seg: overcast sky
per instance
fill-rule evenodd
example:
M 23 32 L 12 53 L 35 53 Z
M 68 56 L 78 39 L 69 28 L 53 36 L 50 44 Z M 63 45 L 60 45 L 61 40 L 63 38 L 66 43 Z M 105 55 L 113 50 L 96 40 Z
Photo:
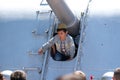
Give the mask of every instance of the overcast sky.
M 34 13 L 36 12 L 34 11 L 43 10 L 41 9 L 45 10 L 45 8 L 41 8 L 40 5 L 41 0 L 0 0 L 0 15 L 7 15 L 5 16 L 10 15 L 8 14 L 12 15 L 17 14 L 22 14 L 20 13 L 24 14 L 23 13 L 28 15 L 29 14 L 33 12 Z M 90 7 L 88 7 L 92 10 L 90 11 L 94 13 L 92 14 L 98 14 L 109 13 L 113 14 L 119 12 L 120 12 L 120 0 L 92 0 L 90 4 Z M 80 11 L 78 12 L 83 11 L 84 11 L 84 10 L 86 7 L 89 0 L 65 0 L 70 8 L 75 12 Z M 13 13 L 11 14 L 9 13 Z
M 40 4 L 40 0 L 0 0 L 0 10 L 19 10 L 17 9 L 22 10 L 36 9 L 39 8 Z
M 19 10 L 24 10 L 35 9 L 33 10 L 38 9 L 40 8 L 40 4 L 41 0 L 0 0 L 0 10 L 16 10 L 21 9 Z M 70 8 L 79 9 L 79 8 L 82 9 L 82 6 L 83 8 L 88 0 L 64 0 L 69 3 L 67 4 L 70 5 Z

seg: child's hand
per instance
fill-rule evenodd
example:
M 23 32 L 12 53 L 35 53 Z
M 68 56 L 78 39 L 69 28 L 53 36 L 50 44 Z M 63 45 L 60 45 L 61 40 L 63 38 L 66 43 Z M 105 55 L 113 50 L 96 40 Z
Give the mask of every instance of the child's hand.
M 43 54 L 43 50 L 40 48 L 38 51 L 39 54 Z

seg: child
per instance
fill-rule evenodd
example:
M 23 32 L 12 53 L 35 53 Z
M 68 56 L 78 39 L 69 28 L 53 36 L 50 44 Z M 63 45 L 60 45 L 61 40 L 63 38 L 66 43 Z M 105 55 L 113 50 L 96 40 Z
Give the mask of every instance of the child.
M 39 49 L 38 53 L 41 54 L 45 52 L 46 50 L 54 45 L 55 45 L 56 49 L 56 50 L 55 54 L 53 58 L 58 61 L 60 61 L 69 60 L 73 58 L 75 53 L 75 47 L 74 42 L 71 36 L 69 35 L 65 24 L 61 23 L 62 24 L 58 24 L 57 33 L 57 35 L 56 35 L 52 38 L 46 43 L 42 46 L 43 47 Z

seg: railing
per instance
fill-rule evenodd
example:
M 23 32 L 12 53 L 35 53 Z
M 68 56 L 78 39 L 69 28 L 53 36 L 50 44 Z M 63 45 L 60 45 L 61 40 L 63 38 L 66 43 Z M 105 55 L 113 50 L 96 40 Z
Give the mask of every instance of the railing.
M 48 55 L 49 57 L 50 50 L 46 51 L 43 64 L 42 69 L 41 76 L 40 80 L 44 80 L 44 77 L 46 68 L 46 64 L 48 60 Z M 50 19 L 48 20 L 50 20 L 49 24 L 50 22 L 48 35 L 48 40 L 52 37 L 53 33 L 53 28 L 51 27 L 53 27 L 55 23 L 54 21 L 52 25 L 51 22 L 51 16 L 50 14 Z M 54 16 L 54 20 L 55 22 L 55 18 Z
M 47 36 L 47 40 L 49 40 L 53 34 L 53 25 L 54 25 L 56 20 L 55 21 L 55 17 L 51 16 L 53 15 L 52 12 L 52 11 L 45 12 L 41 12 L 37 11 L 36 13 L 38 18 L 39 13 L 40 14 L 50 13 L 49 14 L 49 24 L 48 22 L 49 26 L 48 24 L 49 27 L 45 32 Z M 43 64 L 41 69 L 39 68 L 26 68 L 25 66 L 24 70 L 26 71 L 31 70 L 29 71 L 36 70 L 38 69 L 40 71 L 38 72 L 42 74 L 41 75 L 40 80 L 44 80 L 45 71 L 46 69 L 46 65 L 50 51 L 49 49 L 48 51 L 46 51 L 44 55 L 44 59 Z M 41 34 L 38 34 L 37 30 L 33 30 L 32 33 L 35 37 L 41 37 Z M 32 55 L 36 56 L 34 55 L 38 56 L 38 53 L 31 50 L 27 52 L 28 54 L 34 56 Z M 54 21 L 52 24 L 51 20 L 52 22 L 52 17 L 53 17 L 53 21 Z M 45 25 L 46 25 L 46 24 L 45 23 Z M 54 27 L 54 28 L 55 28 L 56 27 Z
M 82 52 L 82 45 L 84 33 L 84 24 L 83 26 L 84 17 L 83 13 L 81 13 L 81 17 L 80 22 L 81 23 L 80 27 L 81 29 L 80 30 L 80 34 L 79 45 L 77 53 L 77 54 L 76 58 L 77 56 L 75 65 L 74 70 L 74 71 L 79 70 L 80 70 L 80 63 L 81 65 L 80 61 L 81 63 L 81 58 L 83 53 Z
M 90 2 L 92 1 L 90 0 L 89 1 L 86 8 L 85 12 L 82 12 L 81 15 L 80 24 L 81 30 L 80 31 L 80 35 L 79 48 L 78 49 L 76 62 L 75 66 L 74 71 L 82 69 L 81 68 L 80 63 L 81 65 L 80 61 L 81 63 L 81 58 L 83 54 L 82 49 L 82 44 L 85 37 L 85 33 L 86 23 L 88 11 Z

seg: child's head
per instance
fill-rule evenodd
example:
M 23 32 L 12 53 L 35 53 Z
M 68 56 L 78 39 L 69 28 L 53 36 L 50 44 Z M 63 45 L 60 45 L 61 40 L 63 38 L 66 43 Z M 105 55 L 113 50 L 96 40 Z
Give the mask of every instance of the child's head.
M 0 72 L 0 80 L 3 80 L 4 79 L 2 74 Z
M 68 32 L 65 24 L 61 23 L 59 25 L 58 23 L 57 33 L 61 40 L 65 40 L 66 38 L 66 36 Z
M 26 80 L 26 73 L 22 70 L 17 70 L 13 72 L 10 77 L 11 80 Z

